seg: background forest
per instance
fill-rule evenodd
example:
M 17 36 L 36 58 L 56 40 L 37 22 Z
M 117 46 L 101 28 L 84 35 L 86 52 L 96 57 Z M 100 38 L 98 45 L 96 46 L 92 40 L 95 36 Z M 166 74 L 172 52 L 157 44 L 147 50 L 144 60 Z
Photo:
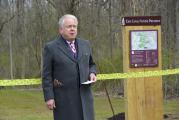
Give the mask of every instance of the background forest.
M 45 43 L 55 38 L 58 34 L 58 19 L 63 15 L 68 13 L 76 15 L 79 21 L 78 37 L 90 40 L 95 60 L 96 61 L 99 73 L 104 73 L 123 72 L 122 59 L 122 33 L 121 18 L 125 16 L 162 16 L 162 55 L 163 69 L 168 69 L 179 68 L 179 0 L 0 0 L 0 79 L 30 78 L 38 78 L 41 76 L 43 47 Z M 164 76 L 163 78 L 165 97 L 175 96 L 175 97 L 179 96 L 179 75 Z M 110 83 L 111 88 L 123 89 L 123 81 L 118 80 Z

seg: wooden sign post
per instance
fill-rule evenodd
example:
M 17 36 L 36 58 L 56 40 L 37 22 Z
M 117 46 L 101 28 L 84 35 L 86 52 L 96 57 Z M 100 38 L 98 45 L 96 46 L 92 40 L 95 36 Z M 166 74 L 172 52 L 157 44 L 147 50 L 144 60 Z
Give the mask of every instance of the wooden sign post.
M 122 18 L 123 32 L 123 65 L 124 71 L 125 73 L 132 72 L 146 71 L 161 70 L 162 66 L 161 53 L 161 17 L 159 16 L 138 16 L 134 17 L 126 17 Z M 125 112 L 126 120 L 163 120 L 163 105 L 162 82 L 162 77 L 160 76 L 158 77 L 152 77 L 136 78 L 132 78 L 125 80 L 125 92 L 126 110 Z

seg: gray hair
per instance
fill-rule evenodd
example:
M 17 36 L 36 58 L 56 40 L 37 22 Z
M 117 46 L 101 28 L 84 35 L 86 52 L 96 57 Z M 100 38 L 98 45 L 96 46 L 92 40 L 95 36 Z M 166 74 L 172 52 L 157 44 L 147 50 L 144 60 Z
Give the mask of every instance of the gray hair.
M 64 20 L 67 18 L 70 18 L 75 20 L 75 22 L 76 20 L 78 24 L 78 20 L 74 15 L 68 14 L 65 15 L 60 18 L 58 23 L 60 28 L 62 28 L 64 24 Z

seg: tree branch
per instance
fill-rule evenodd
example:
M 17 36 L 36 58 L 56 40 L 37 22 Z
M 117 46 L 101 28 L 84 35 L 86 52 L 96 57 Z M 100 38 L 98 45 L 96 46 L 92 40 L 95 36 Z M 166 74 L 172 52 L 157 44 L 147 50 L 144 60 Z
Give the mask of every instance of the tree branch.
M 56 6 L 53 0 L 52 1 L 50 0 L 45 0 L 56 9 Z
M 4 25 L 12 20 L 15 16 L 15 13 L 14 15 L 10 17 L 10 18 L 3 21 L 0 26 L 0 34 L 2 32 Z

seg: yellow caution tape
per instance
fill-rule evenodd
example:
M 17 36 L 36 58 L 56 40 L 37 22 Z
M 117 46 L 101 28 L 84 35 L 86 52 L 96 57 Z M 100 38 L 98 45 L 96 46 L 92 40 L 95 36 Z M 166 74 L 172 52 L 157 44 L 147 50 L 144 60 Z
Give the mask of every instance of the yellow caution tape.
M 161 76 L 164 75 L 179 74 L 179 69 L 170 69 L 166 70 L 161 70 L 151 71 L 137 72 L 121 73 L 104 74 L 100 74 L 96 77 L 101 80 L 113 79 L 117 79 L 132 78 L 147 77 Z
M 12 80 L 0 80 L 0 86 L 11 86 L 24 85 L 36 85 L 41 84 L 41 80 L 39 79 L 14 79 Z
M 123 73 L 119 73 L 103 74 L 98 74 L 97 77 L 98 80 L 102 80 L 117 79 L 135 78 L 144 77 L 152 77 L 166 75 L 179 74 L 179 69 L 170 69 L 166 70 L 160 70 L 152 71 L 136 72 Z M 14 79 L 12 80 L 0 80 L 0 86 L 9 86 L 26 85 L 37 85 L 41 84 L 41 80 L 39 79 Z

